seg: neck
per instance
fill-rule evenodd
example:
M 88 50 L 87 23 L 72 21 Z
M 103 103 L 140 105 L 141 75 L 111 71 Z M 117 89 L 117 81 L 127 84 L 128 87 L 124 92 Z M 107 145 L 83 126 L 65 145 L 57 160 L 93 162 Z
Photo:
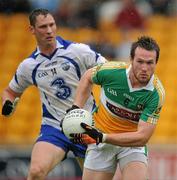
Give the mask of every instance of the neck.
M 132 88 L 139 88 L 139 84 L 135 77 L 132 76 L 130 72 L 129 77 Z
M 38 45 L 39 47 L 39 49 L 41 53 L 46 55 L 50 55 L 55 51 L 56 47 L 56 42 L 55 42 L 51 44 L 42 45 Z

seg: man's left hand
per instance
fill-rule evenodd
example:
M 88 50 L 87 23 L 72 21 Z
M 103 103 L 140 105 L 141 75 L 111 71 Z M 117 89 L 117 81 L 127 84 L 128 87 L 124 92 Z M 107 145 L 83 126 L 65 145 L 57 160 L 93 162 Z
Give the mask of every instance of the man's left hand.
M 95 139 L 91 138 L 89 135 L 82 133 L 73 133 L 75 134 L 70 134 L 71 138 L 70 140 L 74 143 L 77 144 L 81 144 L 86 145 L 96 143 Z
M 87 142 L 83 139 L 87 137 L 85 135 L 91 136 L 89 137 L 93 139 L 92 142 L 93 143 L 97 142 L 95 143 L 98 145 L 100 143 L 104 142 L 106 139 L 106 134 L 104 134 L 100 132 L 96 129 L 84 123 L 81 123 L 81 127 L 85 129 L 86 132 L 83 134 L 77 133 L 79 134 L 71 134 L 71 137 L 73 137 L 72 141 L 76 143 L 77 141 L 77 143 L 81 143 L 82 144 L 83 142 Z M 91 143 L 86 143 L 86 144 L 90 144 Z M 91 142 L 91 140 L 89 141 Z M 96 141 L 93 141 L 94 140 Z

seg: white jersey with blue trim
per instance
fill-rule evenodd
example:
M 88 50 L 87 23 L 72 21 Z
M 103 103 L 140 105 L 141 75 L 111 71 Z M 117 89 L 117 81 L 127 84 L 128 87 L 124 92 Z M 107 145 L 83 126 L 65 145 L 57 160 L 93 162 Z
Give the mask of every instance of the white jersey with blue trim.
M 79 43 L 75 43 L 65 40 L 60 37 L 56 38 L 57 43 L 57 47 L 51 56 L 47 56 L 41 53 L 38 48 L 32 54 L 30 57 L 25 59 L 19 66 L 13 78 L 9 84 L 9 87 L 13 90 L 18 93 L 22 93 L 28 86 L 33 85 L 37 86 L 40 91 L 40 97 L 42 102 L 43 116 L 42 120 L 42 124 L 50 125 L 56 128 L 60 129 L 60 124 L 61 120 L 64 116 L 67 109 L 71 107 L 79 81 L 83 73 L 88 69 L 98 64 L 103 63 L 106 61 L 104 57 L 90 49 L 90 47 L 84 44 Z M 84 108 L 87 110 L 92 111 L 94 107 L 94 101 L 91 95 Z

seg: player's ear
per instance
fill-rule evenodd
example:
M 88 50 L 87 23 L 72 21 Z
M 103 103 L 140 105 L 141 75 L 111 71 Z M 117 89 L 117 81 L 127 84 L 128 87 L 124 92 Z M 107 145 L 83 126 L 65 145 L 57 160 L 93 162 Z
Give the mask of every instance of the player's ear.
M 130 57 L 130 64 L 132 64 L 134 60 L 134 59 Z
M 33 34 L 34 34 L 34 27 L 30 25 L 29 27 L 29 31 Z

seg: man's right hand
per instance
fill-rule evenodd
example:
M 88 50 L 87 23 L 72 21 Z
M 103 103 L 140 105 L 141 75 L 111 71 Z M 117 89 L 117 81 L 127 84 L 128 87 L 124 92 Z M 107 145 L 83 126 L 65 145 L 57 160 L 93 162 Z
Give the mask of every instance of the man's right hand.
M 4 104 L 3 103 L 2 111 L 2 115 L 6 116 L 10 116 L 14 111 L 19 99 L 20 98 L 16 98 L 14 101 L 14 102 L 9 101 L 11 100 L 6 100 Z
M 70 111 L 75 109 L 79 109 L 81 107 L 77 107 L 79 106 L 73 104 L 70 108 L 66 110 L 66 114 L 65 115 L 70 112 Z M 60 125 L 61 129 L 62 128 L 63 120 L 62 118 Z M 63 133 L 63 130 L 62 131 Z

